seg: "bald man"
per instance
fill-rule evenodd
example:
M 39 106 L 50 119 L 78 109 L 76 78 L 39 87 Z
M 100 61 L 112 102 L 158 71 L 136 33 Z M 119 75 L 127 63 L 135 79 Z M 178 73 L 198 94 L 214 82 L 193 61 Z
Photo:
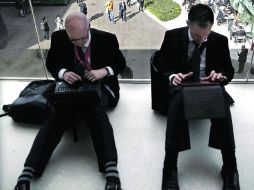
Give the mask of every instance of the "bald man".
M 100 103 L 97 105 L 88 109 L 81 105 L 53 105 L 50 116 L 45 125 L 39 131 L 24 165 L 24 169 L 18 180 L 15 190 L 26 190 L 30 189 L 30 181 L 34 175 L 41 176 L 47 163 L 56 147 L 59 143 L 64 133 L 69 127 L 73 126 L 73 121 L 77 115 L 81 115 L 88 127 L 90 132 L 97 157 L 99 167 L 99 171 L 105 173 L 106 181 L 105 190 L 121 190 L 121 185 L 119 175 L 117 168 L 117 152 L 112 128 L 106 112 L 106 108 L 116 106 L 119 99 L 119 85 L 117 76 L 126 66 L 125 60 L 120 50 L 116 36 L 113 34 L 91 28 L 86 16 L 81 13 L 72 13 L 66 18 L 65 25 L 65 30 L 60 30 L 53 33 L 51 39 L 51 47 L 49 51 L 46 63 L 47 69 L 57 81 L 64 81 L 70 85 L 85 79 L 92 82 L 101 81 L 102 95 Z

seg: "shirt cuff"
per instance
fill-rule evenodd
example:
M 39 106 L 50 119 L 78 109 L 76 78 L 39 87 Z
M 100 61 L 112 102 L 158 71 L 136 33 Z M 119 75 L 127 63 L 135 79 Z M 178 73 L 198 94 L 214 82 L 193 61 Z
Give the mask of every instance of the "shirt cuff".
M 63 77 L 64 73 L 68 70 L 66 69 L 61 69 L 58 74 L 58 78 L 62 80 L 63 80 Z
M 108 66 L 105 68 L 107 68 L 108 74 L 107 76 L 111 76 L 114 75 L 114 72 L 112 68 Z
M 172 83 L 172 81 L 173 77 L 174 77 L 178 74 L 173 74 L 169 76 L 169 81 L 171 85 Z

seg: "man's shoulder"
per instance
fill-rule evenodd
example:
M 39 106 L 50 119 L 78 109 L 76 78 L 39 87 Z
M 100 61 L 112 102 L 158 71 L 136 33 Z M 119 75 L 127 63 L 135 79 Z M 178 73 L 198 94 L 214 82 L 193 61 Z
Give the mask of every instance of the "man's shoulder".
M 178 36 L 182 36 L 186 34 L 188 30 L 188 27 L 180 27 L 182 28 L 177 28 L 169 30 L 168 29 L 165 33 L 165 36 L 172 36 L 177 37 Z
M 58 31 L 54 31 L 52 34 L 52 38 L 53 38 L 56 39 L 54 38 L 60 39 L 58 38 L 62 39 L 64 38 L 68 39 L 68 36 L 66 31 L 64 30 L 56 30 Z
M 169 30 L 165 31 L 168 33 L 174 33 L 181 32 L 188 31 L 188 27 L 179 27 L 181 28 L 176 28 Z
M 227 37 L 219 33 L 212 31 L 211 32 L 208 39 L 219 40 L 227 40 Z
M 90 30 L 92 35 L 95 37 L 98 37 L 111 38 L 115 37 L 115 34 L 105 31 L 96 29 L 95 28 L 91 28 Z

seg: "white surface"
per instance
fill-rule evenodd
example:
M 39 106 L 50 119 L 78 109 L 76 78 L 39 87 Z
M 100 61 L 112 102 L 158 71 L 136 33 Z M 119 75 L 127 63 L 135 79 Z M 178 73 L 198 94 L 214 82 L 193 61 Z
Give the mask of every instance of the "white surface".
M 150 84 L 121 84 L 121 98 L 117 108 L 109 113 L 109 115 L 114 131 L 119 158 L 119 170 L 123 187 L 124 190 L 160 190 L 161 186 L 162 168 L 164 156 L 164 145 L 166 125 L 166 118 L 154 113 L 151 109 L 150 98 Z M 67 190 L 73 189 L 78 190 L 103 190 L 105 183 L 104 176 L 97 171 L 97 164 L 94 151 L 91 142 L 90 136 L 87 129 L 82 129 L 80 125 L 78 129 L 80 141 L 75 144 L 72 139 L 72 134 L 69 130 L 64 136 L 60 144 L 54 153 L 42 177 L 32 181 L 32 190 L 54 190 L 58 189 Z M 220 151 L 208 147 L 208 137 L 210 126 L 207 120 L 191 122 L 190 130 L 192 149 L 179 154 L 179 183 L 182 190 L 217 190 L 222 188 L 222 181 L 219 174 L 222 163 Z M 254 120 L 253 113 L 254 105 L 253 100 L 254 88 L 254 84 L 230 84 L 227 88 L 229 93 L 232 95 L 236 103 L 231 109 L 234 127 L 236 146 L 236 152 L 240 177 L 241 190 L 254 190 L 254 185 L 253 179 L 254 173 L 253 151 L 254 141 Z M 8 117 L 0 118 L 0 190 L 12 190 L 20 173 L 23 168 L 23 164 L 38 130 L 39 126 L 34 126 L 15 123 Z M 18 95 L 20 91 L 25 86 L 26 82 L 0 81 L 0 105 L 11 103 Z

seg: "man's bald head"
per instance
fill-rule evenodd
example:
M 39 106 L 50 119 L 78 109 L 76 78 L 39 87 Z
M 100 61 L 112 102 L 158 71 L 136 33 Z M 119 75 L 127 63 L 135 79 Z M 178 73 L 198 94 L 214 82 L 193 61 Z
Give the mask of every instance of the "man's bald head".
M 89 25 L 89 23 L 86 16 L 82 13 L 78 12 L 75 12 L 68 15 L 65 21 L 65 28 L 68 35 L 71 41 L 76 45 L 81 47 L 84 44 L 88 37 Z
M 67 17 L 65 21 L 65 27 L 67 31 L 67 32 L 71 30 L 87 30 L 89 27 L 89 23 L 87 18 L 83 13 L 77 12 L 73 12 L 75 13 L 70 13 Z

